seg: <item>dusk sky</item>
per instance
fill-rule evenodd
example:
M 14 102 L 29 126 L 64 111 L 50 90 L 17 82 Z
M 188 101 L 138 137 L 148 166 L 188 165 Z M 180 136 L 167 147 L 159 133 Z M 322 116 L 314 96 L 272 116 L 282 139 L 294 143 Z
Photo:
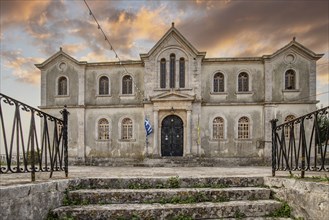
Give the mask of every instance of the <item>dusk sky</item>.
M 325 53 L 324 57 L 317 62 L 317 94 L 324 93 L 316 98 L 325 106 L 329 105 L 329 62 L 328 58 L 329 50 L 329 0 L 274 0 L 244 0 L 186 1 L 154 1 L 148 0 L 128 1 L 86 0 L 121 59 L 128 59 L 139 60 L 139 53 L 147 53 L 171 26 L 171 22 L 175 22 L 175 26 L 198 50 L 207 52 L 206 57 L 245 57 L 260 56 L 273 53 L 287 44 L 295 37 L 297 41 L 316 53 Z M 1 45 L 0 49 L 1 53 L 0 91 L 33 106 L 40 106 L 40 71 L 33 65 L 42 62 L 58 51 L 61 46 L 66 53 L 78 60 L 92 62 L 116 60 L 115 55 L 110 49 L 89 13 L 88 9 L 82 0 L 0 0 L 1 12 Z

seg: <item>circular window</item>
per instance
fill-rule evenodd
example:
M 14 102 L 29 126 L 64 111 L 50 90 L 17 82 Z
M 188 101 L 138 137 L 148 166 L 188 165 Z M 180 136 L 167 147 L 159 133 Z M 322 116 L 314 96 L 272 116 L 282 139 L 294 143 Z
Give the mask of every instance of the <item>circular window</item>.
M 67 65 L 66 64 L 65 62 L 61 62 L 58 66 L 58 67 L 60 71 L 64 71 L 65 70 Z
M 296 58 L 295 59 L 295 55 L 291 54 L 289 54 L 285 56 L 285 61 L 288 63 L 293 63 L 294 62 Z

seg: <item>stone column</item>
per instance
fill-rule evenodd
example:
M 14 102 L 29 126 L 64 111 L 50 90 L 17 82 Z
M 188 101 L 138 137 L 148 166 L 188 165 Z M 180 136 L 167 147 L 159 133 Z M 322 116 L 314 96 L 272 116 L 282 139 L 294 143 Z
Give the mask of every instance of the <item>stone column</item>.
M 186 145 L 186 151 L 185 155 L 190 155 L 191 153 L 192 141 L 191 126 L 191 122 L 192 118 L 191 115 L 191 110 L 187 110 L 187 124 L 186 128 L 187 130 L 186 134 L 187 132 Z
M 158 119 L 159 112 L 158 110 L 154 110 L 153 112 L 154 116 L 154 126 L 153 133 L 154 137 L 153 144 L 153 155 L 157 156 L 161 156 L 159 154 L 158 137 L 159 130 Z

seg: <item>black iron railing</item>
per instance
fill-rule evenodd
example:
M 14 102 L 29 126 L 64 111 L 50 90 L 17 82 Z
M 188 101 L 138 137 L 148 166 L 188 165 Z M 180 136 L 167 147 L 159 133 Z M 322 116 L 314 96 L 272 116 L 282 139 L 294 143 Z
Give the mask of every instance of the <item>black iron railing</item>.
M 68 175 L 68 137 L 67 132 L 68 112 L 65 106 L 61 112 L 63 120 L 50 115 L 5 95 L 0 93 L 0 151 L 2 155 L 1 160 L 0 174 L 15 173 L 31 173 L 31 180 L 35 182 L 35 172 L 50 172 L 50 179 L 55 171 L 65 171 L 66 178 Z
M 301 171 L 301 176 L 303 179 L 305 175 L 305 171 L 329 171 L 329 106 L 318 110 L 279 125 L 277 125 L 277 119 L 271 120 L 272 128 L 272 175 L 275 176 L 275 172 L 280 170 L 287 171 Z

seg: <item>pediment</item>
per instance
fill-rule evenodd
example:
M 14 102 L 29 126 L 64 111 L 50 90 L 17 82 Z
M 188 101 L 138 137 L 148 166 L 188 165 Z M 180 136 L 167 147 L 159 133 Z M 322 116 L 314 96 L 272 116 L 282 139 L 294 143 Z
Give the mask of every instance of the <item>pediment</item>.
M 47 68 L 47 66 L 51 64 L 54 61 L 61 57 L 66 59 L 78 65 L 81 64 L 85 64 L 88 62 L 84 61 L 79 61 L 74 58 L 63 51 L 61 47 L 59 51 L 40 64 L 35 64 L 36 67 L 40 69 Z
M 190 51 L 190 53 L 195 54 L 193 55 L 205 57 L 206 53 L 207 52 L 199 52 L 172 24 L 172 26 L 165 34 L 153 47 L 148 53 L 144 54 L 140 54 L 140 56 L 142 60 L 149 57 L 158 51 L 159 49 L 168 47 L 172 46 L 176 46 L 184 49 Z
M 180 93 L 172 91 L 170 92 L 166 92 L 153 97 L 151 97 L 151 101 L 154 102 L 171 101 L 193 101 L 195 100 L 195 96 L 192 96 L 185 94 Z
M 283 47 L 274 53 L 270 55 L 264 55 L 263 58 L 266 59 L 271 59 L 289 50 L 292 50 L 299 53 L 300 54 L 310 58 L 316 60 L 320 59 L 324 54 L 317 54 L 312 51 L 296 41 L 295 42 L 295 39 L 288 44 Z

